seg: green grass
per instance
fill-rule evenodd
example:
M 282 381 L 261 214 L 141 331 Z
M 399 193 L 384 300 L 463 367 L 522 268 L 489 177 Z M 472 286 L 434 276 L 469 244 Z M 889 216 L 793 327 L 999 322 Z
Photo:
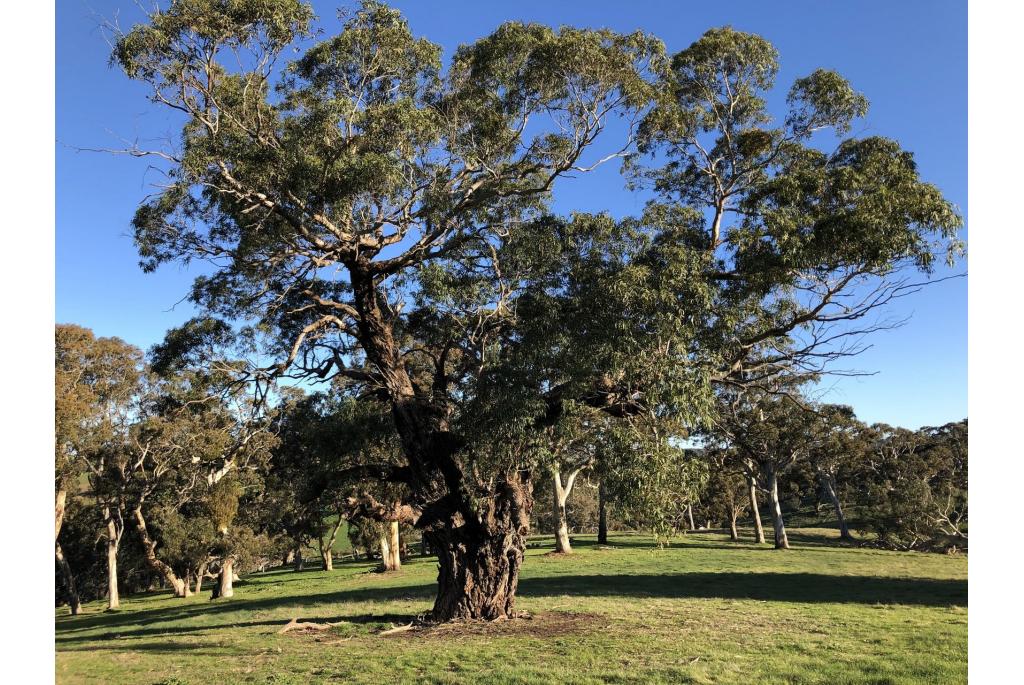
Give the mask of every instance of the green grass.
M 751 544 L 737 544 L 718 534 L 690 534 L 665 550 L 652 549 L 648 538 L 613 535 L 611 549 L 599 548 L 585 535 L 577 541 L 577 553 L 568 557 L 546 556 L 551 539 L 533 538 L 522 573 L 518 606 L 537 618 L 476 630 L 376 636 L 380 628 L 404 623 L 431 607 L 437 565 L 432 559 L 414 558 L 395 576 L 370 573 L 371 563 L 340 563 L 334 572 L 275 570 L 243 578 L 231 600 L 209 602 L 209 594 L 182 600 L 159 594 L 127 597 L 118 612 L 104 613 L 102 603 L 88 604 L 85 616 L 67 617 L 60 609 L 56 620 L 57 682 L 66 683 L 571 683 L 963 683 L 967 674 L 967 558 L 832 546 L 830 529 L 792 530 L 793 551 L 783 552 Z M 279 635 L 275 632 L 291 618 L 349 623 L 324 633 Z

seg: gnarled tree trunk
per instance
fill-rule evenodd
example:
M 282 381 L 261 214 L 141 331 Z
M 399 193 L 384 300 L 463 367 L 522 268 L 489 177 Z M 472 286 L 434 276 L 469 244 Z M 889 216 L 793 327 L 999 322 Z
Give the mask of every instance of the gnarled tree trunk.
M 437 552 L 439 561 L 438 592 L 432 612 L 434 620 L 495 620 L 515 617 L 515 597 L 529 529 L 530 511 L 533 505 L 532 482 L 526 472 L 514 472 L 506 475 L 490 503 L 492 507 L 483 521 L 465 525 L 457 525 L 458 519 L 449 521 L 443 526 L 430 528 L 426 532 L 432 548 Z
M 415 389 L 394 336 L 390 316 L 383 310 L 373 273 L 367 263 L 357 259 L 348 265 L 354 304 L 359 315 L 358 324 L 367 357 L 379 373 L 390 400 L 391 411 L 407 463 L 403 478 L 409 484 L 421 513 L 414 522 L 423 531 L 439 560 L 438 593 L 431 616 L 436 620 L 473 619 L 495 619 L 512 617 L 520 566 L 522 561 L 533 500 L 529 475 L 513 470 L 494 483 L 481 481 L 466 473 L 456 455 L 466 446 L 463 440 L 449 431 L 445 409 L 419 396 Z M 437 374 L 441 387 L 447 382 L 444 372 Z
M 766 541 L 764 531 L 760 515 L 757 499 L 757 488 L 755 476 L 747 474 L 748 491 L 752 515 L 754 526 L 756 542 L 763 545 Z
M 491 620 L 513 617 L 516 591 L 526 543 L 525 536 L 513 529 L 498 534 L 468 537 L 445 545 L 438 545 L 439 573 L 438 579 L 439 587 L 432 614 L 436 620 L 480 619 Z
M 770 466 L 765 469 L 769 493 L 774 532 L 774 543 L 776 549 L 790 549 L 784 525 L 778 493 L 778 482 L 776 470 Z
M 144 516 L 140 505 L 135 508 L 132 513 L 136 528 L 142 544 L 144 556 L 148 566 L 162 578 L 172 589 L 175 597 L 188 597 L 191 593 L 186 581 L 178 577 L 170 566 L 158 558 L 155 552 L 157 542 L 149 536 Z

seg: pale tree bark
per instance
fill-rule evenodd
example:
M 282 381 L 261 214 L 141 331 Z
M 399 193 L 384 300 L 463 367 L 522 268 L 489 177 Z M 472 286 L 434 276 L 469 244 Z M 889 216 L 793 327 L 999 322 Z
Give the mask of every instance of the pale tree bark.
M 194 593 L 197 595 L 201 593 L 202 588 L 202 584 L 207 572 L 208 564 L 207 562 L 203 562 L 200 566 L 197 572 Z
M 558 468 L 553 468 L 552 473 L 554 486 L 553 495 L 553 508 L 555 540 L 555 553 L 568 554 L 572 553 L 571 544 L 568 531 L 568 525 L 566 513 L 566 503 L 574 485 L 576 478 L 583 469 L 578 467 L 567 475 L 564 485 Z
M 383 572 L 393 572 L 401 569 L 399 521 L 388 521 L 386 529 L 382 532 L 379 542 Z
M 696 527 L 694 523 L 693 515 L 693 511 L 692 504 L 687 504 L 686 508 L 686 512 L 688 527 L 688 531 L 695 531 Z
M 825 473 L 821 473 L 819 476 L 824 490 L 833 505 L 840 532 L 840 540 L 852 541 L 853 537 L 850 532 L 846 522 L 842 506 L 837 493 L 835 479 L 831 474 Z
M 322 548 L 320 552 L 323 570 L 328 571 L 333 571 L 333 550 L 328 546 L 326 549 Z
M 603 478 L 599 483 L 598 502 L 599 515 L 598 518 L 598 544 L 608 545 L 608 533 L 606 507 L 606 492 Z
M 381 562 L 383 570 L 386 571 L 392 570 L 388 567 L 391 561 L 391 556 L 389 536 L 389 532 L 383 532 L 379 538 L 379 544 L 381 556 Z
M 66 505 L 67 492 L 65 489 L 61 489 L 56 492 L 55 501 L 55 541 L 59 536 L 62 526 Z
M 385 565 L 385 570 L 390 571 L 397 571 L 401 569 L 401 559 L 400 555 L 401 547 L 399 525 L 399 521 L 391 521 L 389 524 L 389 541 L 390 559 Z
M 765 468 L 770 501 L 774 533 L 774 543 L 776 549 L 790 549 L 784 525 L 778 493 L 778 480 L 776 470 L 771 465 Z
M 333 546 L 336 540 L 337 535 L 344 520 L 340 515 L 336 523 L 331 530 L 330 535 L 325 539 L 322 528 L 318 537 L 319 548 L 324 571 L 333 571 Z
M 754 526 L 756 542 L 763 545 L 766 541 L 757 500 L 757 489 L 756 478 L 750 474 L 746 474 L 748 491 Z
M 107 580 L 108 588 L 108 609 L 118 609 L 120 605 L 117 574 L 117 558 L 120 540 L 123 532 L 123 525 L 118 525 L 116 518 L 108 505 L 103 508 L 103 514 L 106 525 L 107 547 L 107 568 L 108 576 Z
M 175 597 L 185 597 L 190 596 L 191 592 L 188 584 L 185 579 L 179 578 L 171 567 L 156 556 L 156 549 L 157 543 L 149 535 L 145 519 L 140 505 L 135 507 L 132 513 L 135 526 L 142 544 L 145 559 L 149 567 L 155 572 L 160 575 L 171 588 Z
M 55 501 L 55 557 L 64 581 L 69 608 L 71 615 L 77 615 L 81 613 L 81 605 L 74 577 L 70 565 L 64 555 L 58 539 L 64 517 L 67 493 L 66 489 L 57 490 Z
M 211 599 L 228 598 L 233 597 L 233 581 L 235 577 L 233 567 L 234 559 L 230 556 L 222 559 L 218 580 L 213 589 Z
M 739 509 L 736 507 L 730 507 L 730 537 L 732 541 L 738 541 L 739 539 L 737 524 L 737 520 L 739 513 Z

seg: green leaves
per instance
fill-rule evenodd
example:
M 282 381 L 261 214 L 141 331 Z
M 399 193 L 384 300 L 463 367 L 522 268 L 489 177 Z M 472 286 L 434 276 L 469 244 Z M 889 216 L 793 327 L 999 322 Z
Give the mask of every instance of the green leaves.
M 222 48 L 254 47 L 256 43 L 267 51 L 278 52 L 298 37 L 308 34 L 313 15 L 311 6 L 299 0 L 174 0 L 166 11 L 155 10 L 148 23 L 137 26 L 117 39 L 111 60 L 123 68 L 130 78 L 156 79 L 169 84 L 176 76 L 193 69 L 199 69 Z
M 797 137 L 804 137 L 816 130 L 824 128 L 832 128 L 839 134 L 846 134 L 849 130 L 853 119 L 866 116 L 868 109 L 868 101 L 863 95 L 854 91 L 847 81 L 834 71 L 818 69 L 809 76 L 796 81 L 788 94 L 787 103 L 791 110 L 786 119 L 786 124 Z

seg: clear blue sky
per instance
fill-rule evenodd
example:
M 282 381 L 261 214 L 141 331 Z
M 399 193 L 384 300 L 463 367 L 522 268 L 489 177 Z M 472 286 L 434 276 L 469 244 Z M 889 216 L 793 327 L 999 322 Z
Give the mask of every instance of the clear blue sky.
M 915 153 L 923 178 L 936 184 L 967 215 L 967 4 L 958 0 L 827 2 L 801 0 L 773 3 L 751 0 L 716 3 L 523 0 L 511 3 L 436 0 L 393 3 L 404 11 L 414 32 L 444 46 L 448 50 L 486 34 L 501 22 L 509 19 L 654 32 L 673 53 L 686 47 L 710 27 L 726 25 L 766 36 L 780 52 L 780 95 L 795 78 L 822 67 L 838 70 L 871 100 L 871 111 L 857 132 L 894 138 Z M 164 331 L 192 316 L 193 310 L 181 300 L 196 272 L 172 265 L 148 275 L 140 271 L 128 226 L 135 207 L 160 179 L 143 160 L 73 150 L 77 147 L 120 147 L 123 140 L 144 142 L 174 136 L 175 123 L 145 100 L 145 89 L 107 66 L 109 50 L 99 29 L 101 18 L 115 18 L 126 28 L 141 16 L 132 0 L 61 0 L 57 5 L 56 48 L 56 321 L 82 324 L 105 336 L 116 335 L 145 349 L 162 338 Z M 862 419 L 913 427 L 943 423 L 967 416 L 967 278 L 936 284 L 891 308 L 893 317 L 913 316 L 904 328 L 875 336 L 872 348 L 852 363 L 857 369 L 876 372 L 872 377 L 831 379 L 825 400 L 851 404 Z M 644 201 L 625 192 L 616 169 L 608 169 L 561 185 L 556 210 L 609 211 L 616 215 L 636 214 Z M 313 2 L 328 31 L 338 28 L 334 2 Z M 967 270 L 963 263 L 952 272 L 940 268 L 937 277 Z

